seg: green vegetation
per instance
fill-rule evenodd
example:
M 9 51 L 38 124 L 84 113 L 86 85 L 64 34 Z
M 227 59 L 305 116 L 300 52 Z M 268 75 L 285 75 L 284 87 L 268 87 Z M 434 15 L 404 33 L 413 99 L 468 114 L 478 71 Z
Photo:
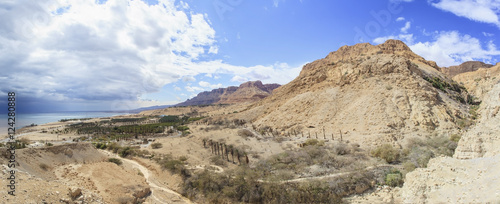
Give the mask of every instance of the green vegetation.
M 386 174 L 385 180 L 385 184 L 390 186 L 393 187 L 401 186 L 403 183 L 403 178 L 402 174 L 399 170 L 395 169 L 392 169 L 391 171 Z
M 106 149 L 107 147 L 108 146 L 104 143 L 96 143 L 94 144 L 96 148 L 101 149 Z
M 155 161 L 163 168 L 161 169 L 167 170 L 174 174 L 179 174 L 184 178 L 188 178 L 190 175 L 189 171 L 186 169 L 185 165 L 187 161 L 187 157 L 173 158 L 172 155 L 168 154 L 169 155 L 164 155 L 160 158 L 155 159 Z
M 60 119 L 59 122 L 63 122 L 74 121 L 83 121 L 93 119 L 91 118 L 74 118 L 70 119 Z
M 390 144 L 383 144 L 372 151 L 371 154 L 372 156 L 380 158 L 384 160 L 388 163 L 393 163 L 397 161 L 398 161 L 400 155 L 399 150 L 397 150 Z
M 314 181 L 295 183 L 263 182 L 258 182 L 262 175 L 255 169 L 251 169 L 247 167 L 240 167 L 235 170 L 224 173 L 213 173 L 207 170 L 186 179 L 182 194 L 190 198 L 196 198 L 201 195 L 211 203 L 234 203 L 238 202 L 253 203 L 341 203 L 342 199 L 340 195 L 346 189 L 338 188 L 332 190 L 332 186 L 327 182 Z M 338 185 L 336 182 L 332 185 Z
M 42 170 L 46 171 L 50 168 L 49 167 L 48 165 L 44 163 L 40 163 L 39 166 Z
M 12 146 L 16 149 L 21 149 L 26 148 L 26 146 L 30 144 L 30 141 L 26 139 L 23 138 L 19 140 L 15 140 L 14 142 L 8 142 L 7 141 L 6 146 L 10 148 Z
M 141 118 L 115 118 L 111 119 L 112 124 L 113 123 L 122 122 L 132 122 L 130 123 L 137 122 L 141 122 L 145 120 L 146 118 L 147 117 L 143 117 Z
M 179 116 L 166 116 L 162 117 L 159 121 L 162 123 L 176 123 L 182 121 L 179 118 Z
M 406 147 L 401 154 L 401 162 L 403 162 L 403 166 L 405 171 L 409 172 L 416 168 L 421 168 L 426 167 L 430 159 L 440 155 L 448 156 L 452 157 L 457 146 L 457 142 L 455 142 L 459 140 L 459 135 L 453 135 L 450 137 L 440 136 L 429 138 L 425 140 L 418 138 L 410 138 Z
M 319 141 L 316 139 L 307 139 L 305 143 L 303 143 L 303 147 L 310 146 L 314 146 L 319 145 L 317 146 L 322 146 L 324 145 L 324 141 Z
M 118 165 L 121 165 L 123 163 L 120 159 L 116 158 L 109 158 L 108 161 L 114 163 Z
M 158 149 L 163 147 L 164 146 L 160 143 L 155 143 L 151 144 L 151 147 L 154 149 Z
M 451 90 L 459 93 L 466 92 L 467 92 L 466 88 L 465 87 L 460 85 L 457 83 L 451 83 L 451 84 L 442 79 L 438 77 L 424 77 L 424 79 L 432 84 L 432 86 L 445 92 L 448 90 Z

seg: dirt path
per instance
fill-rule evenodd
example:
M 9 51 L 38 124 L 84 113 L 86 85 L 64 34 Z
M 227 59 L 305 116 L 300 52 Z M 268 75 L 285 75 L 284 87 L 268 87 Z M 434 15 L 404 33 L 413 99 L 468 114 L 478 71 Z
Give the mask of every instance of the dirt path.
M 124 161 L 130 164 L 136 168 L 139 169 L 146 179 L 146 181 L 150 186 L 152 188 L 152 192 L 151 197 L 157 201 L 162 203 L 166 203 L 166 202 L 159 199 L 155 196 L 155 190 L 159 190 L 162 191 L 175 195 L 181 199 L 186 203 L 192 204 L 192 203 L 189 199 L 174 191 L 168 188 L 157 185 L 154 181 L 150 179 L 151 175 L 151 171 L 137 162 L 133 160 L 122 158 L 120 158 Z
M 152 175 L 152 172 L 144 166 L 133 160 L 128 159 L 119 157 L 118 155 L 102 150 L 100 150 L 106 153 L 107 155 L 115 157 L 120 159 L 124 162 L 125 162 L 138 169 L 143 174 L 146 179 L 146 181 L 151 188 L 151 198 L 155 200 L 156 202 L 154 203 L 169 203 L 163 199 L 161 199 L 160 195 L 156 195 L 160 192 L 164 192 L 173 195 L 178 198 L 177 200 L 181 201 L 184 201 L 180 203 L 184 203 L 193 204 L 193 202 L 175 191 L 171 190 L 170 188 L 161 186 L 156 183 L 155 183 L 154 179 L 151 179 Z

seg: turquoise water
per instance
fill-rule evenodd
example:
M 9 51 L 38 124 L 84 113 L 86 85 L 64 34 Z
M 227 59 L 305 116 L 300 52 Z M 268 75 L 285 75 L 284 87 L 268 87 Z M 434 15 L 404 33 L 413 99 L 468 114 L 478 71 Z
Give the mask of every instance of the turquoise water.
M 62 119 L 85 118 L 107 117 L 121 115 L 130 114 L 126 112 L 58 112 L 56 113 L 20 113 L 15 115 L 16 129 L 19 129 L 26 126 L 32 124 L 36 124 L 38 125 L 52 122 L 56 122 Z M 0 116 L 0 130 L 7 129 L 8 125 L 7 123 L 8 119 L 7 113 L 3 115 L 5 116 Z

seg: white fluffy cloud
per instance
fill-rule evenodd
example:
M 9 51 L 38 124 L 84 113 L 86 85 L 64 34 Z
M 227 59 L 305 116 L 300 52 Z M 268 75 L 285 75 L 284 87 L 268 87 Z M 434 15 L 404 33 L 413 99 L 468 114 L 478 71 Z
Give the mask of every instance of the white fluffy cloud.
M 440 32 L 439 34 L 433 42 L 419 42 L 410 46 L 413 51 L 427 59 L 435 60 L 440 66 L 448 66 L 457 65 L 466 61 L 481 60 L 490 63 L 495 63 L 491 61 L 492 57 L 500 55 L 500 51 L 496 47 L 490 40 L 484 49 L 479 39 L 467 35 L 463 35 L 456 31 L 451 31 L 449 32 Z
M 202 81 L 201 80 L 198 84 L 202 87 L 213 89 L 220 88 L 222 87 L 222 84 L 221 83 L 215 84 L 211 84 L 208 82 Z
M 469 35 L 460 34 L 458 31 L 450 31 L 444 32 L 445 31 L 436 33 L 433 41 L 421 42 L 416 42 L 412 34 L 406 35 L 402 34 L 397 36 L 391 36 L 381 37 L 374 40 L 374 43 L 380 44 L 381 43 L 388 39 L 398 39 L 403 41 L 408 44 L 412 51 L 428 60 L 436 61 L 439 66 L 448 66 L 457 65 L 467 61 L 478 60 L 488 63 L 496 63 L 491 60 L 495 57 L 500 56 L 500 52 L 494 43 L 490 41 L 485 47 L 481 44 L 480 40 Z
M 59 0 L 39 1 L 17 0 L 0 2 L 0 69 L 0 78 L 8 80 L 0 80 L 0 93 L 14 90 L 35 101 L 40 99 L 70 102 L 132 100 L 140 100 L 140 95 L 159 91 L 164 85 L 178 81 L 192 82 L 198 74 L 211 74 L 260 73 L 263 79 L 288 81 L 294 78 L 284 74 L 289 71 L 271 66 L 268 73 L 262 73 L 259 66 L 253 67 L 234 66 L 219 60 L 204 61 L 199 58 L 218 53 L 218 47 L 215 32 L 205 14 L 194 13 L 186 3 L 176 4 L 174 0 L 159 0 L 157 5 L 149 5 L 139 0 L 115 0 L 102 3 L 95 1 L 75 1 Z M 185 87 L 190 91 L 199 91 L 200 87 Z
M 411 21 L 410 23 L 409 21 L 405 23 L 405 26 L 401 28 L 401 32 L 403 33 L 407 33 L 408 31 L 411 27 Z
M 441 0 L 436 3 L 430 3 L 435 7 L 443 10 L 448 11 L 458 16 L 465 17 L 472 20 L 480 22 L 495 24 L 500 28 L 500 22 L 499 18 L 500 10 L 500 1 L 496 0 Z

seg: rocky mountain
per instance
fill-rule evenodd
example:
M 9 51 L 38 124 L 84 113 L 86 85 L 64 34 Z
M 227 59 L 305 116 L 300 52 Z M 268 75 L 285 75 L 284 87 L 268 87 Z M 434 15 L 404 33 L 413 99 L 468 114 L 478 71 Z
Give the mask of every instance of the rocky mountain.
M 278 88 L 281 85 L 277 84 L 264 84 L 260 81 L 252 81 L 241 84 L 240 87 L 232 86 L 225 88 L 221 88 L 210 91 L 201 92 L 195 97 L 184 102 L 180 103 L 174 106 L 208 105 L 206 104 L 230 104 L 248 102 L 252 102 L 257 101 L 271 95 L 274 89 Z
M 327 134 L 343 135 L 344 139 L 358 142 L 368 145 L 377 145 L 381 143 L 388 143 L 401 144 L 402 138 L 414 136 L 429 136 L 433 134 L 449 133 L 458 131 L 456 120 L 468 116 L 463 96 L 466 92 L 463 88 L 440 72 L 435 62 L 426 60 L 412 52 L 410 48 L 401 41 L 389 40 L 384 43 L 376 46 L 367 43 L 350 46 L 344 46 L 323 58 L 305 65 L 299 76 L 289 83 L 276 89 L 271 96 L 257 102 L 235 117 L 243 118 L 262 128 L 267 126 L 282 131 L 316 132 L 321 134 L 324 128 Z
M 493 66 L 494 65 L 483 63 L 485 62 L 473 61 L 467 61 L 469 62 L 465 62 L 457 66 L 453 66 L 440 68 L 440 71 L 450 77 L 453 77 L 460 74 L 468 72 L 472 72 L 477 70 L 481 68 L 489 68 Z

